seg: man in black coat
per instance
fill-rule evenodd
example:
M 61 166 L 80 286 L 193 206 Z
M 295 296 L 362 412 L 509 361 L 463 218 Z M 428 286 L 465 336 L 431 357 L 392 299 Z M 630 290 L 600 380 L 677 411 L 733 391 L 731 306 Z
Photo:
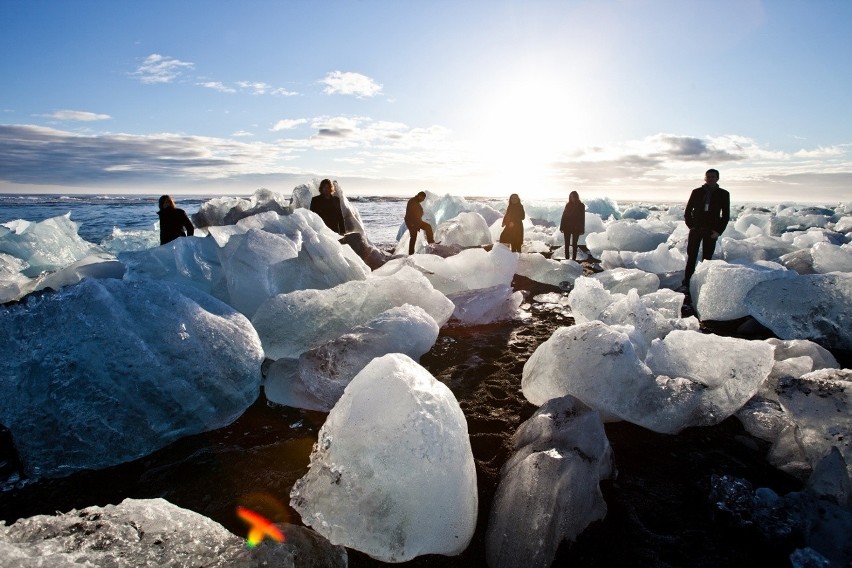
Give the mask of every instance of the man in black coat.
M 717 240 L 726 227 L 730 217 L 730 193 L 718 186 L 719 172 L 712 168 L 705 173 L 705 184 L 693 190 L 687 203 L 684 215 L 686 225 L 690 229 L 687 246 L 687 260 L 683 285 L 688 286 L 696 267 L 699 245 L 702 249 L 703 260 L 708 260 L 712 258 Z

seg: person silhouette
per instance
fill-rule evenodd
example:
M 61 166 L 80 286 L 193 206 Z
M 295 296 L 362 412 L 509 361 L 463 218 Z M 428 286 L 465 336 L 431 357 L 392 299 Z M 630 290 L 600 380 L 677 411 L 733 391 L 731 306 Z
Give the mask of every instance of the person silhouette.
M 345 235 L 345 225 L 339 197 L 335 195 L 335 189 L 330 179 L 323 179 L 319 185 L 319 189 L 320 195 L 313 197 L 310 204 L 310 210 L 320 216 L 328 228 L 341 235 Z
M 408 200 L 404 220 L 410 234 L 409 249 L 409 256 L 414 254 L 417 233 L 422 229 L 429 244 L 435 244 L 432 226 L 423 221 L 424 210 L 421 204 L 426 198 L 426 192 L 420 191 L 415 196 Z
M 511 194 L 502 223 L 504 229 L 499 238 L 499 242 L 510 244 L 512 252 L 521 252 L 521 248 L 523 241 L 523 236 L 524 232 L 522 223 L 525 218 L 525 212 L 518 194 Z
M 585 232 L 585 204 L 580 200 L 578 192 L 572 190 L 569 195 L 569 199 L 564 209 L 560 225 L 560 230 L 564 235 L 564 239 L 566 251 L 566 259 L 568 254 L 569 244 L 572 248 L 571 259 L 576 261 L 579 237 Z
M 688 200 L 684 214 L 684 219 L 689 231 L 687 246 L 687 259 L 684 278 L 682 284 L 688 287 L 697 263 L 699 246 L 701 247 L 703 260 L 710 260 L 714 253 L 717 239 L 724 231 L 730 219 L 730 193 L 717 185 L 720 175 L 717 169 L 709 169 L 705 174 L 705 184 L 693 190 Z
M 194 226 L 183 209 L 176 208 L 175 202 L 170 195 L 164 195 L 159 198 L 159 210 L 158 212 L 160 228 L 160 244 L 162 245 L 184 236 L 192 236 L 194 233 Z

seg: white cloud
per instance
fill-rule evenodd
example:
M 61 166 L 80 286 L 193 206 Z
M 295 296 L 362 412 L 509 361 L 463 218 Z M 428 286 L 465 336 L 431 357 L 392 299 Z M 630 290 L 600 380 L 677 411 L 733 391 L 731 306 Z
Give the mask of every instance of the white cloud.
M 250 137 L 254 136 L 254 134 L 250 132 L 242 130 L 241 131 L 237 131 L 232 134 L 231 136 L 236 137 Z
M 237 92 L 236 89 L 227 86 L 220 82 L 216 81 L 210 81 L 208 82 L 198 83 L 198 85 L 207 88 L 221 92 L 226 93 L 233 93 Z
M 157 54 L 150 54 L 132 75 L 139 77 L 140 81 L 147 84 L 164 83 L 169 83 L 181 75 L 184 69 L 190 69 L 194 67 L 193 63 L 181 61 L 174 58 Z
M 112 118 L 110 115 L 81 111 L 65 110 L 61 110 L 44 116 L 58 120 L 67 121 L 82 121 L 86 122 L 91 121 L 108 120 Z
M 323 89 L 326 94 L 335 94 L 354 95 L 358 97 L 371 97 L 380 93 L 382 89 L 382 85 L 378 84 L 368 77 L 359 73 L 334 71 L 327 74 L 325 78 L 320 81 L 327 86 Z
M 301 118 L 299 119 L 283 119 L 278 121 L 271 129 L 271 131 L 275 131 L 288 130 L 295 128 L 300 125 L 308 123 L 307 119 Z

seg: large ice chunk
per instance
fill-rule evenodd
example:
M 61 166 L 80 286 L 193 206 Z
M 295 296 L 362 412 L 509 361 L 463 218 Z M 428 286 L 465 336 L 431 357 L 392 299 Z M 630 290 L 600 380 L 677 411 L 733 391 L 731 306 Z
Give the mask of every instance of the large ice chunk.
M 829 348 L 852 349 L 852 273 L 832 273 L 828 274 L 800 275 L 792 279 L 771 280 L 759 283 L 750 290 L 744 300 L 748 313 L 782 339 L 809 339 Z
M 813 266 L 816 272 L 820 273 L 839 272 L 843 272 L 852 273 L 852 245 L 846 244 L 840 246 L 824 242 L 820 242 L 813 245 L 811 249 L 811 253 L 813 260 Z
M 520 291 L 514 292 L 509 285 L 498 285 L 488 288 L 456 293 L 448 296 L 455 306 L 452 318 L 465 325 L 482 325 L 498 321 L 514 319 L 520 315 L 518 309 L 523 301 L 523 295 Z
M 263 566 L 288 566 L 301 565 L 295 559 L 308 556 L 319 565 L 331 568 L 344 568 L 347 564 L 347 552 L 341 547 L 335 547 L 308 529 L 290 524 L 275 523 L 285 536 L 287 542 L 279 543 L 267 539 L 260 547 L 248 548 L 245 541 L 211 519 L 158 498 L 141 500 L 126 499 L 117 505 L 95 506 L 56 515 L 40 515 L 20 520 L 8 527 L 0 523 L 0 565 L 7 567 L 25 567 L 48 566 L 55 568 L 90 566 L 136 567 L 141 566 L 203 566 L 213 568 L 259 568 Z
M 797 426 L 795 434 L 797 443 L 804 451 L 811 466 L 817 464 L 833 447 L 837 448 L 847 464 L 847 472 L 852 477 L 852 370 L 825 369 L 809 373 L 797 379 L 792 377 L 782 378 L 777 388 L 778 401 L 783 409 Z
M 337 338 L 354 327 L 367 322 L 385 310 L 408 303 L 422 307 L 442 327 L 453 314 L 454 305 L 445 295 L 435 289 L 421 273 L 405 265 L 398 272 L 383 277 L 374 275 L 364 280 L 353 280 L 325 290 L 310 289 L 281 294 L 268 299 L 259 307 L 252 319 L 253 324 L 262 340 L 266 356 L 273 359 L 297 357 L 303 352 Z
M 85 279 L 78 284 L 0 311 L 0 353 L 0 422 L 9 428 L 28 476 L 63 476 L 78 470 L 104 467 L 141 457 L 181 437 L 224 426 L 236 419 L 258 397 L 262 354 L 259 338 L 247 319 L 223 303 L 192 288 L 151 281 L 136 282 Z
M 77 233 L 78 224 L 70 220 L 70 212 L 39 222 L 31 222 L 23 220 L 14 221 L 0 225 L 0 252 L 19 258 L 28 265 L 22 272 L 26 277 L 33 277 L 44 271 L 55 271 L 93 254 L 106 253 L 101 247 L 83 240 Z
M 657 275 L 640 269 L 632 268 L 616 268 L 594 274 L 589 277 L 600 282 L 605 289 L 615 294 L 625 294 L 632 289 L 636 289 L 639 295 L 643 295 L 657 291 L 660 286 L 660 280 Z
M 456 555 L 466 548 L 475 530 L 478 503 L 475 468 L 465 418 L 452 392 L 411 359 L 402 354 L 390 354 L 373 360 L 354 378 L 330 413 L 318 435 L 308 473 L 296 482 L 291 492 L 291 504 L 300 514 L 303 521 L 332 542 L 359 550 L 377 559 L 388 562 L 402 562 L 424 554 Z
M 463 250 L 458 254 L 445 258 L 435 255 L 419 255 L 391 260 L 379 269 L 373 272 L 372 277 L 384 277 L 397 273 L 405 267 L 413 267 L 422 273 L 437 290 L 448 295 L 510 284 L 518 266 L 518 255 L 501 245 L 493 247 L 491 251 L 476 249 Z
M 529 419 L 521 425 L 512 440 L 515 452 L 501 470 L 501 478 L 492 506 L 486 538 L 486 556 L 489 568 L 528 566 L 532 567 L 550 567 L 559 545 L 563 540 L 573 541 L 591 523 L 605 517 L 607 509 L 599 485 L 600 481 L 614 474 L 611 449 L 599 415 L 574 397 L 568 396 L 548 401 Z
M 764 343 L 706 335 L 691 331 L 673 331 L 661 340 L 653 340 L 646 365 L 640 358 L 629 335 L 598 321 L 593 321 L 558 330 L 536 350 L 524 366 L 522 385 L 523 395 L 535 405 L 569 393 L 608 417 L 616 416 L 659 432 L 675 433 L 688 426 L 717 424 L 744 405 L 771 371 L 773 364 L 772 347 Z
M 537 253 L 520 253 L 516 273 L 532 280 L 554 286 L 570 287 L 578 277 L 583 274 L 583 267 L 575 261 L 571 260 L 560 261 L 548 259 Z
M 174 282 L 193 286 L 218 298 L 226 303 L 230 303 L 230 297 L 225 286 L 223 269 L 219 258 L 220 250 L 212 236 L 202 238 L 196 237 L 178 238 L 164 245 L 146 250 L 119 253 L 119 260 L 126 265 L 126 279 L 134 281 L 149 279 Z
M 462 212 L 457 216 L 442 223 L 435 229 L 435 240 L 447 246 L 458 245 L 464 247 L 478 247 L 492 244 L 491 234 L 487 224 L 484 219 L 479 213 L 471 212 Z
M 617 260 L 613 258 L 607 261 L 615 266 L 622 266 L 626 268 L 636 268 L 650 273 L 663 274 L 683 271 L 687 260 L 678 248 L 671 248 L 663 241 L 652 251 L 646 252 L 618 251 L 604 251 L 608 253 L 614 253 L 618 258 Z
M 328 411 L 336 403 L 351 380 L 374 358 L 390 353 L 402 353 L 416 360 L 433 346 L 439 334 L 439 328 L 434 319 L 420 307 L 405 304 L 385 311 L 365 324 L 356 327 L 346 334 L 319 347 L 305 352 L 299 357 L 298 377 L 309 392 L 324 403 L 324 410 Z
M 791 279 L 798 275 L 794 272 L 783 269 L 780 265 L 767 264 L 730 264 L 721 260 L 709 260 L 700 262 L 690 283 L 694 307 L 697 316 L 703 320 L 720 321 L 737 319 L 750 315 L 744 301 L 747 293 L 759 282 L 784 278 Z
M 665 243 L 671 231 L 639 221 L 629 220 L 611 222 L 607 227 L 606 238 L 611 248 L 621 251 L 630 251 L 643 252 L 654 251 L 660 243 Z
M 289 199 L 278 193 L 261 187 L 249 198 L 221 197 L 212 199 L 201 204 L 198 211 L 192 215 L 193 224 L 197 227 L 219 226 L 236 224 L 240 220 L 261 213 L 271 211 L 281 214 L 289 214 L 292 210 L 289 204 Z

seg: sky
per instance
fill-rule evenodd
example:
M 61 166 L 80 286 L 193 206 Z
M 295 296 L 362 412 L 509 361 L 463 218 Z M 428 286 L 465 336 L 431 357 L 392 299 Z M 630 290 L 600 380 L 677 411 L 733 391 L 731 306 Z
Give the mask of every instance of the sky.
M 627 200 L 685 200 L 709 168 L 717 168 L 734 201 L 852 202 L 852 0 L 352 0 L 346 1 L 274 0 L 0 0 L 0 193 L 147 193 L 247 195 L 262 187 L 288 194 L 297 185 L 329 177 L 349 195 L 412 195 L 421 190 L 467 196 L 521 195 L 522 199 L 565 199 L 572 189 L 582 195 Z

